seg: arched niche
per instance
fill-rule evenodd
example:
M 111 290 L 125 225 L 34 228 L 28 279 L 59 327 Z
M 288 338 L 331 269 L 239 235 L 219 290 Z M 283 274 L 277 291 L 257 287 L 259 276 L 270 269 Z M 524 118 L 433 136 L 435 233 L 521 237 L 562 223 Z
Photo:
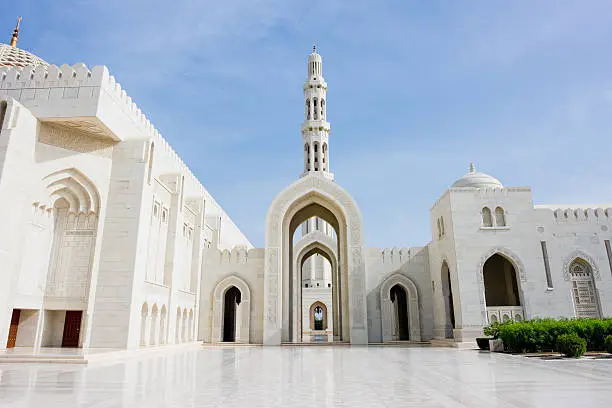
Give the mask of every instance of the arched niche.
M 339 282 L 334 289 L 338 291 L 340 309 L 339 313 L 342 327 L 341 339 L 356 344 L 367 344 L 367 324 L 365 282 L 365 268 L 363 260 L 363 231 L 360 211 L 351 196 L 336 184 L 319 175 L 309 174 L 290 185 L 278 195 L 269 208 L 266 221 L 266 250 L 264 272 L 264 344 L 271 345 L 295 339 L 297 323 L 297 293 L 295 269 L 293 261 L 293 232 L 302 222 L 311 217 L 316 216 L 329 223 L 336 231 L 337 236 L 338 272 Z
M 441 268 L 441 289 L 444 305 L 444 338 L 454 338 L 454 330 L 456 326 L 456 317 L 454 307 L 454 302 L 450 269 L 447 261 L 443 260 Z
M 224 303 L 225 295 L 228 290 L 234 287 L 240 291 L 240 303 L 237 308 L 236 313 L 236 324 L 235 341 L 238 343 L 249 343 L 250 323 L 250 315 L 251 311 L 250 302 L 250 290 L 246 282 L 238 276 L 232 275 L 221 280 L 215 287 L 213 294 L 213 315 L 211 333 L 211 343 L 223 342 Z
M 418 290 L 414 282 L 406 276 L 399 273 L 394 273 L 383 281 L 380 287 L 380 302 L 382 325 L 382 338 L 383 342 L 388 342 L 393 341 L 393 334 L 394 312 L 393 303 L 391 297 L 391 289 L 398 285 L 404 290 L 407 296 L 408 319 L 409 325 L 409 341 L 421 341 L 420 318 Z

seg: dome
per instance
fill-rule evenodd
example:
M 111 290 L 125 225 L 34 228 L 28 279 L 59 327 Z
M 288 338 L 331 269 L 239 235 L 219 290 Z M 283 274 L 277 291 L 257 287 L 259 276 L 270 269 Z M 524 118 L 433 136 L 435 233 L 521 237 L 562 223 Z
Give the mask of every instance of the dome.
M 451 187 L 453 188 L 458 187 L 483 188 L 504 188 L 501 182 L 495 178 L 487 174 L 476 171 L 474 165 L 470 163 L 470 171 L 457 180 Z
M 0 44 L 0 67 L 5 66 L 13 66 L 17 67 L 32 66 L 38 67 L 39 66 L 48 66 L 49 64 L 35 55 L 29 52 L 16 47 L 5 44 Z

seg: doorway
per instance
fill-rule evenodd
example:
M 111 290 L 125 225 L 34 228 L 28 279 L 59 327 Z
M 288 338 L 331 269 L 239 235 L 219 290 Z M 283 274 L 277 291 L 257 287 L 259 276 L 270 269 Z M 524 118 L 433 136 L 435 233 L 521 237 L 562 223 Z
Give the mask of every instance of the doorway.
M 409 340 L 408 306 L 406 293 L 404 289 L 401 285 L 397 284 L 391 288 L 390 295 L 391 302 L 393 303 L 394 314 L 393 312 L 394 321 L 393 332 L 392 338 L 395 340 L 405 341 Z
M 62 341 L 62 347 L 76 348 L 79 347 L 80 334 L 82 315 L 82 311 L 66 311 Z
M 236 322 L 237 308 L 241 301 L 241 293 L 239 289 L 233 286 L 227 290 L 224 297 L 224 308 L 223 331 L 223 342 L 236 342 Z
M 7 348 L 14 348 L 16 343 L 17 336 L 20 318 L 21 310 L 19 309 L 13 309 L 7 343 Z

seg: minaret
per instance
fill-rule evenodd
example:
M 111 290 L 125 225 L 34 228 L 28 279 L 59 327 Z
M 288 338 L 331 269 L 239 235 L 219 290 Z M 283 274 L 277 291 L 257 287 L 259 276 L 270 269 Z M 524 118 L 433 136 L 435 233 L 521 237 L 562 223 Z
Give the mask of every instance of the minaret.
M 303 87 L 305 104 L 305 119 L 301 128 L 303 140 L 304 158 L 304 171 L 302 177 L 311 174 L 320 175 L 328 179 L 333 181 L 334 175 L 330 171 L 329 149 L 328 140 L 330 132 L 330 125 L 327 121 L 326 110 L 326 96 L 327 86 L 322 73 L 322 58 L 316 51 L 316 45 L 314 45 L 312 54 L 308 55 L 308 75 Z
M 17 23 L 13 33 L 12 38 L 10 42 L 10 46 L 15 47 L 16 47 L 18 39 L 19 33 L 19 28 L 22 18 L 23 17 L 19 17 L 17 21 Z

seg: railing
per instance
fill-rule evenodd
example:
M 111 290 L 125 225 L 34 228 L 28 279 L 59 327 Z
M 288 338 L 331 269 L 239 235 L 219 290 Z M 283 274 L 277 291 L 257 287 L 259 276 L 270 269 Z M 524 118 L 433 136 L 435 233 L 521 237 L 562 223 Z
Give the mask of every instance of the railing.
M 488 323 L 491 324 L 495 322 L 520 321 L 524 320 L 524 312 L 522 306 L 498 306 L 490 307 L 486 307 Z

